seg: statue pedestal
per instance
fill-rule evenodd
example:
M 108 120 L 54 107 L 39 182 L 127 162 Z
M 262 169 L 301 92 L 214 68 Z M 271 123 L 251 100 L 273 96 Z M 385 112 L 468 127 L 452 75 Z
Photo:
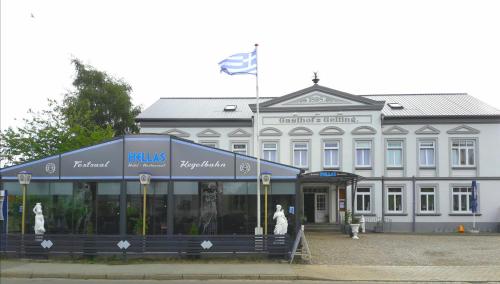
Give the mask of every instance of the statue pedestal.
M 42 242 L 44 239 L 44 235 L 42 234 L 36 234 L 34 240 L 36 242 Z

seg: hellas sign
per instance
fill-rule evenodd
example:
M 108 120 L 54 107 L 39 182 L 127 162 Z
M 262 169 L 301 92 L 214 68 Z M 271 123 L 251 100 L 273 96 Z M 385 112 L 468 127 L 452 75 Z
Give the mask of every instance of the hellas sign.
M 162 167 L 166 166 L 167 156 L 165 152 L 128 152 L 128 167 L 140 167 L 138 166 L 147 167 Z

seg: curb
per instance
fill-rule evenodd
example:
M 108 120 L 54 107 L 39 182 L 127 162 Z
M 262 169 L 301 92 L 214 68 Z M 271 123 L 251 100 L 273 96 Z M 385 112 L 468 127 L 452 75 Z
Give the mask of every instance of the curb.
M 90 279 L 105 280 L 103 279 L 112 280 L 214 280 L 218 279 L 231 280 L 310 280 L 329 280 L 324 278 L 308 277 L 296 275 L 272 274 L 190 274 L 155 274 L 151 275 L 137 274 L 91 274 L 69 273 L 34 273 L 12 272 L 2 272 L 2 278 L 23 278 L 27 279 L 38 278 L 69 279 L 78 279 L 85 280 Z

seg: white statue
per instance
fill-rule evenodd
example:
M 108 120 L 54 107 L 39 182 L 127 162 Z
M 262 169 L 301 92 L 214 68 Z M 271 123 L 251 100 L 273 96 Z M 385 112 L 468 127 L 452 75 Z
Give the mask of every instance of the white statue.
M 281 205 L 276 205 L 276 212 L 274 213 L 273 220 L 276 219 L 276 224 L 274 230 L 274 234 L 277 235 L 283 235 L 287 233 L 288 222 Z
M 45 233 L 44 222 L 44 217 L 42 213 L 42 207 L 41 203 L 36 203 L 35 208 L 34 206 L 33 211 L 35 215 L 35 224 L 34 228 L 35 234 L 43 234 Z

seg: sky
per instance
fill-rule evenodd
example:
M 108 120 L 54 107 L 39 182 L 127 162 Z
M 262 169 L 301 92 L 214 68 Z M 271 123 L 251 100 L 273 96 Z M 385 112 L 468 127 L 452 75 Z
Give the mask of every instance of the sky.
M 258 42 L 259 91 L 261 96 L 281 96 L 311 86 L 312 72 L 319 72 L 320 85 L 354 94 L 431 93 L 466 92 L 500 110 L 500 1 L 426 1 L 311 1 L 216 1 L 191 0 L 175 1 L 103 1 L 1 0 L 0 5 L 0 128 L 21 126 L 29 108 L 36 110 L 47 109 L 47 98 L 61 100 L 64 94 L 71 91 L 74 72 L 71 59 L 76 58 L 131 84 L 133 104 L 146 108 L 161 97 L 255 96 L 255 76 L 231 76 L 220 73 L 217 63 L 234 53 L 250 52 Z

